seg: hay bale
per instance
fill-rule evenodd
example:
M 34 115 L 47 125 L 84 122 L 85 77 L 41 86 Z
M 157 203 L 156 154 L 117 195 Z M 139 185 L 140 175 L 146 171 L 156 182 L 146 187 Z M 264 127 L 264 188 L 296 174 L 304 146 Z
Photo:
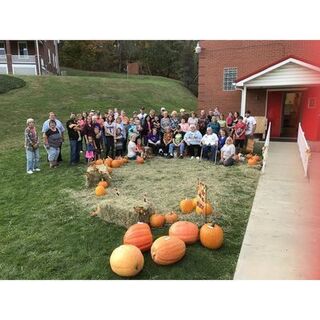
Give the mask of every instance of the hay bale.
M 95 186 L 100 182 L 98 181 L 104 180 L 108 182 L 110 185 L 111 180 L 111 177 L 108 171 L 108 167 L 105 164 L 97 165 L 93 163 L 88 166 L 85 176 L 86 178 L 86 187 L 90 188 Z

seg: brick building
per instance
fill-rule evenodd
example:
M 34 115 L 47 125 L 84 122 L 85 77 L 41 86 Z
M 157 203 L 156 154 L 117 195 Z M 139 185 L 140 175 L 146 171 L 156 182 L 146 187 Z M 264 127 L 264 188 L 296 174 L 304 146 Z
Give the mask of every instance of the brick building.
M 253 115 L 266 117 L 272 124 L 271 137 L 296 137 L 298 123 L 301 122 L 307 138 L 311 140 L 320 140 L 320 41 L 310 41 L 306 40 L 296 41 L 217 41 L 200 41 L 198 50 L 199 54 L 199 85 L 198 108 L 209 110 L 218 105 L 223 114 L 232 111 L 238 111 L 242 113 L 250 109 Z
M 33 41 L 25 40 L 0 40 L 0 74 L 36 75 L 49 74 L 60 74 L 58 52 L 58 42 L 53 40 L 31 40 Z

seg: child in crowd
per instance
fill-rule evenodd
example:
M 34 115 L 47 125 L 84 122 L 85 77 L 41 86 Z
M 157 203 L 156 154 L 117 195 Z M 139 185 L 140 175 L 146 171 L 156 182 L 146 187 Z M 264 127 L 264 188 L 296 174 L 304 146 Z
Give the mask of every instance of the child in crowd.
M 182 158 L 183 158 L 184 148 L 183 136 L 184 136 L 181 130 L 181 128 L 179 124 L 175 132 L 174 133 L 172 143 L 170 143 L 169 148 L 169 157 L 172 158 L 174 157 L 174 151 L 177 147 L 179 150 L 179 157 Z
M 88 136 L 88 141 L 86 149 L 85 157 L 87 160 L 88 164 L 95 159 L 95 149 L 97 149 L 97 148 L 94 141 L 92 136 Z
M 218 148 L 219 152 L 225 144 L 227 137 L 226 131 L 225 129 L 221 129 L 219 132 L 219 137 Z
M 101 154 L 103 151 L 103 147 L 102 132 L 100 129 L 100 128 L 97 124 L 94 128 L 94 133 L 93 142 L 94 142 L 96 147 L 95 152 L 95 160 L 100 159 L 101 159 Z
M 148 143 L 147 146 L 150 147 L 151 147 L 153 154 L 156 155 L 158 154 L 160 145 L 160 137 L 157 131 L 157 128 L 153 127 L 152 130 L 152 132 L 148 134 L 147 139 L 148 139 Z
M 128 151 L 127 156 L 129 160 L 136 160 L 136 145 L 135 140 L 136 142 L 136 136 L 134 133 L 130 138 L 130 140 L 128 144 Z
M 189 132 L 189 126 L 188 122 L 186 122 L 185 118 L 181 118 L 181 122 L 180 125 L 181 131 L 183 132 L 183 136 L 188 130 Z
M 245 137 L 246 131 L 246 125 L 243 120 L 243 116 L 239 116 L 237 124 L 234 127 L 234 134 L 235 146 L 238 150 L 239 153 L 244 147 L 244 146 L 246 135 Z
M 164 134 L 162 140 L 161 149 L 159 151 L 160 155 L 168 156 L 169 148 L 169 146 L 172 142 L 173 134 L 172 136 L 171 128 L 169 126 L 164 129 Z
M 136 154 L 139 156 L 144 158 L 144 149 L 142 145 L 142 140 L 141 138 L 137 138 L 136 143 Z
M 123 148 L 124 138 L 122 132 L 123 131 L 119 128 L 116 129 L 115 146 L 115 150 L 116 156 L 122 156 L 123 154 Z

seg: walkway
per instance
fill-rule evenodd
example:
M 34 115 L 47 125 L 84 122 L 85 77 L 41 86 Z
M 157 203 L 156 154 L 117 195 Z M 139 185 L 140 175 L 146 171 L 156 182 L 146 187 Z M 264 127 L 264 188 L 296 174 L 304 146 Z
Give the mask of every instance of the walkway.
M 299 156 L 297 144 L 286 142 L 271 142 L 265 174 L 260 177 L 252 209 L 237 265 L 234 279 L 320 279 L 320 192 L 320 153 L 312 154 L 312 164 L 310 171 L 311 180 L 305 179 Z

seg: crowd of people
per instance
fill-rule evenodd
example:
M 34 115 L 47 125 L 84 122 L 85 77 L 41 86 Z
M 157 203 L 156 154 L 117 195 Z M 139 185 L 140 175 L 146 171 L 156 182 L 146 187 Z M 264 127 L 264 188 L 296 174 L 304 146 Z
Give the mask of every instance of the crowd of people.
M 199 116 L 194 112 L 187 114 L 183 108 L 180 112 L 174 111 L 170 113 L 163 107 L 158 115 L 153 108 L 147 114 L 142 106 L 139 113 L 134 111 L 130 118 L 123 109 L 119 112 L 117 108 L 111 109 L 103 114 L 98 111 L 93 110 L 79 114 L 71 113 L 65 127 L 53 112 L 49 112 L 49 118 L 42 125 L 42 136 L 50 167 L 56 168 L 61 160 L 61 148 L 64 141 L 65 130 L 68 134 L 70 147 L 70 165 L 79 164 L 82 153 L 88 163 L 96 159 L 121 156 L 127 156 L 129 160 L 135 160 L 137 156 L 145 157 L 149 154 L 170 158 L 178 157 L 183 158 L 187 156 L 191 159 L 197 159 L 202 158 L 229 166 L 234 163 L 236 154 L 243 151 L 248 138 L 252 138 L 255 131 L 256 123 L 255 119 L 248 110 L 244 118 L 237 112 L 229 112 L 226 118 L 217 107 L 209 111 L 201 110 Z M 39 164 L 39 153 L 40 139 L 35 127 L 35 122 L 30 117 L 27 121 L 25 132 L 25 143 L 27 162 L 27 173 L 31 174 L 36 171 L 40 171 Z

